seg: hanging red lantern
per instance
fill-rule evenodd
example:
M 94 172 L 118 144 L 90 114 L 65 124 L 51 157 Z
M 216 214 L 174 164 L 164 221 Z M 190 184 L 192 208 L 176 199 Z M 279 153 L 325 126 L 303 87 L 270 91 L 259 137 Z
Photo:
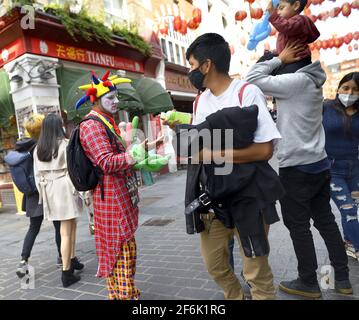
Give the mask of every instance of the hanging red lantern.
M 331 18 L 332 17 L 333 18 L 338 16 L 342 9 L 343 8 L 338 7 L 336 7 L 332 9 L 329 14 Z
M 359 9 L 359 0 L 354 0 L 351 4 L 351 8 L 354 9 Z
M 351 38 L 350 40 L 350 36 L 349 38 L 347 34 L 345 37 L 344 35 L 344 43 L 348 45 L 352 40 Z
M 243 21 L 247 16 L 247 12 L 243 10 L 240 10 L 236 12 L 235 16 L 235 20 L 238 21 Z
M 359 40 L 359 31 L 355 31 L 357 32 L 354 32 L 353 37 L 355 40 Z
M 322 48 L 325 50 L 329 48 L 329 45 L 328 40 L 323 40 L 322 44 Z
M 347 34 L 348 39 L 353 40 L 353 32 L 352 34 L 351 32 Z
M 348 17 L 351 13 L 351 8 L 350 4 L 346 2 L 346 3 L 343 4 L 342 7 L 341 6 L 343 16 Z
M 159 26 L 159 32 L 163 35 L 168 35 L 168 22 L 166 21 L 162 21 Z
M 336 39 L 332 38 L 328 40 L 328 48 L 332 49 L 334 46 L 334 40 Z
M 348 51 L 351 52 L 352 52 L 353 49 L 351 45 L 348 46 Z
M 194 8 L 192 13 L 192 17 L 193 21 L 197 24 L 200 24 L 202 20 L 201 10 L 198 8 Z
M 326 12 L 323 12 L 318 15 L 318 19 L 322 21 L 326 21 L 327 20 L 329 16 L 329 12 L 328 11 L 324 11 Z
M 194 21 L 194 19 L 191 19 L 189 20 L 187 25 L 189 29 L 194 30 L 198 28 L 199 24 Z
M 173 23 L 174 29 L 177 33 L 178 32 L 181 30 L 182 23 L 182 20 L 180 16 L 176 16 L 174 19 Z
M 358 50 L 358 44 L 356 44 L 358 43 L 354 44 L 354 50 Z
M 246 1 L 250 4 L 252 4 L 256 1 L 254 0 L 244 0 Z
M 187 24 L 186 20 L 182 20 L 181 23 L 181 27 L 180 32 L 182 35 L 186 35 L 187 33 Z
M 320 50 L 321 48 L 322 42 L 323 41 L 319 40 L 315 42 L 315 46 L 317 50 Z
M 251 18 L 256 19 L 261 19 L 261 18 L 263 15 L 263 10 L 260 8 L 253 9 L 251 8 L 250 12 Z

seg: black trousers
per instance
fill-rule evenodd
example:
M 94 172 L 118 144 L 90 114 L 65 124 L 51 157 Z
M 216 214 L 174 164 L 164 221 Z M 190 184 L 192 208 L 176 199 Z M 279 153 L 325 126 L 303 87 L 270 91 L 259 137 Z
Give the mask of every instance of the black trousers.
M 310 230 L 311 225 L 310 220 L 314 220 L 314 225 L 324 240 L 328 251 L 330 260 L 335 272 L 335 280 L 345 280 L 349 278 L 348 259 L 345 250 L 342 237 L 334 216 L 331 210 L 330 201 L 330 174 L 329 169 L 318 174 L 312 174 L 306 173 L 291 167 L 279 169 L 280 179 L 286 191 L 284 198 L 280 201 L 281 205 L 283 220 L 285 225 L 289 230 L 298 262 L 298 271 L 300 279 L 304 282 L 309 284 L 313 284 L 317 283 L 317 276 L 316 271 L 318 267 L 315 249 L 312 234 Z
M 43 215 L 36 217 L 30 217 L 30 223 L 28 231 L 25 237 L 21 257 L 22 255 L 22 259 L 27 261 L 29 259 L 34 243 L 39 232 L 42 224 L 43 219 Z M 58 253 L 61 258 L 61 241 L 60 228 L 61 222 L 59 221 L 53 221 L 53 222 L 55 229 L 55 237 Z

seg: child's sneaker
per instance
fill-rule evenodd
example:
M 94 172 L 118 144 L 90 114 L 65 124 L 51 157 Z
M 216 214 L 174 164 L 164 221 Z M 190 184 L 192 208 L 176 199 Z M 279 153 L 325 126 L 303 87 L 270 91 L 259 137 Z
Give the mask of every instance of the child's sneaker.
M 28 262 L 24 260 L 22 260 L 19 264 L 17 268 L 17 269 L 16 273 L 19 278 L 22 279 L 28 272 Z
M 356 254 L 355 248 L 353 246 L 351 242 L 347 241 L 344 242 L 346 253 L 349 257 L 351 257 L 355 259 L 358 259 L 359 255 L 359 254 Z

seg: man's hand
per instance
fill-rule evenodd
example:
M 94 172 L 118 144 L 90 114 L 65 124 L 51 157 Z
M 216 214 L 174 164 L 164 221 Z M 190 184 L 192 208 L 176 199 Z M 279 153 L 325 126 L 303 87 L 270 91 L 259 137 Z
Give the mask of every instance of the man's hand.
M 266 11 L 268 11 L 271 16 L 277 9 L 273 6 L 272 0 L 270 0 L 266 9 Z
M 306 49 L 306 45 L 305 45 L 299 41 L 295 41 L 293 42 L 288 42 L 282 52 L 278 56 L 280 60 L 281 60 L 283 64 L 289 64 L 297 61 L 303 58 L 297 56 L 297 54 L 305 50 Z
M 148 140 L 146 146 L 145 144 L 146 151 L 148 151 L 156 148 L 163 144 L 164 140 L 164 135 L 161 136 L 157 139 L 151 142 L 148 142 Z
M 179 121 L 169 122 L 167 120 L 163 120 L 163 125 L 168 125 L 170 128 L 171 129 L 174 131 L 175 131 L 175 126 L 181 123 Z

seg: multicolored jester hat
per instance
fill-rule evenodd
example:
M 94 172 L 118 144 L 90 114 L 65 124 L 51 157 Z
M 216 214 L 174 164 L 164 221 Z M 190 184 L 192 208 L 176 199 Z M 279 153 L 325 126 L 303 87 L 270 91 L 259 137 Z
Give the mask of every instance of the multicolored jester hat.
M 139 123 L 139 118 L 136 116 L 126 130 L 126 138 L 125 144 L 131 156 L 137 161 L 133 168 L 137 170 L 142 169 L 152 172 L 161 170 L 169 162 L 170 156 L 163 156 L 155 154 L 149 156 L 142 144 L 136 143 L 136 135 Z M 89 100 L 93 103 L 100 98 L 109 92 L 117 90 L 116 85 L 122 83 L 130 83 L 132 80 L 125 78 L 120 78 L 116 75 L 109 77 L 110 71 L 106 72 L 101 79 L 91 70 L 92 79 L 92 83 L 78 87 L 82 90 L 86 90 L 86 94 L 77 101 L 75 108 L 77 109 Z

